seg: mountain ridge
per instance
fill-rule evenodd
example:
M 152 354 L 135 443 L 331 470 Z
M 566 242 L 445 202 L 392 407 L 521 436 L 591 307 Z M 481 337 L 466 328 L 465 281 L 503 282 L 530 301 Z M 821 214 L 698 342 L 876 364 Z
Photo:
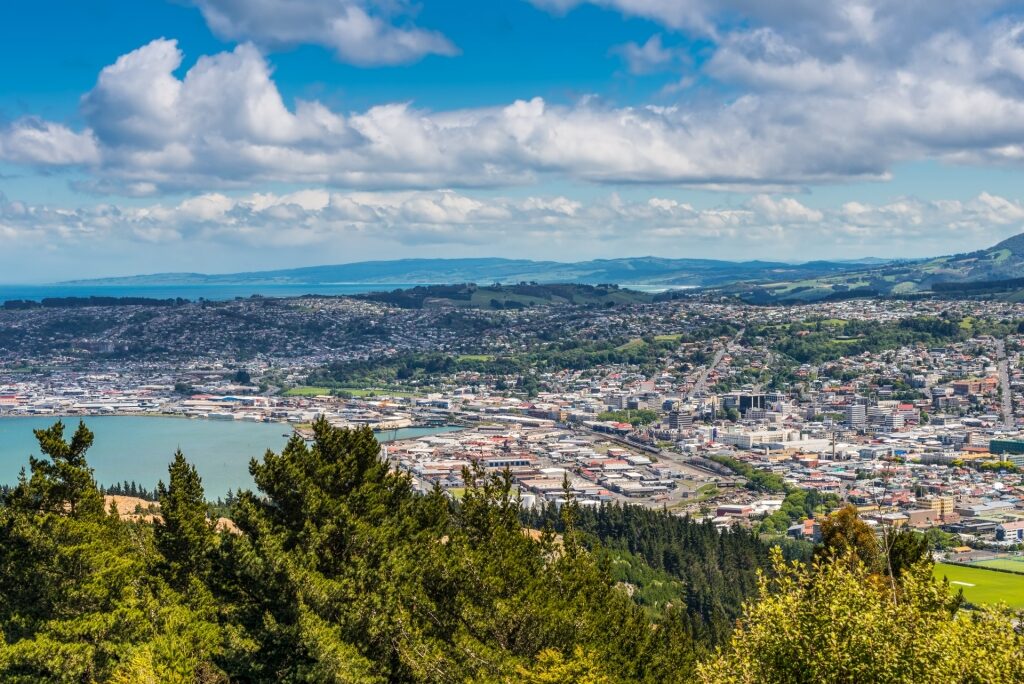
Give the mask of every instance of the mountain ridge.
M 826 275 L 864 267 L 862 263 L 819 260 L 802 264 L 757 260 L 737 262 L 723 260 L 687 258 L 674 259 L 648 256 L 573 262 L 540 261 L 494 257 L 477 258 L 380 260 L 293 268 L 218 274 L 186 272 L 166 272 L 140 275 L 64 281 L 58 284 L 75 286 L 240 283 L 282 283 L 308 285 L 348 283 L 359 284 L 431 284 L 461 282 L 510 283 L 519 281 L 637 284 L 698 287 L 723 284 L 735 280 L 737 276 L 753 280 L 790 275 L 797 276 Z
M 817 260 L 800 263 L 758 260 L 745 261 L 647 256 L 566 262 L 494 257 L 452 258 L 411 258 L 220 274 L 181 272 L 66 281 L 60 285 L 79 286 L 132 285 L 282 284 L 308 286 L 348 284 L 377 285 L 383 288 L 460 283 L 492 284 L 539 283 L 618 284 L 626 287 L 673 288 L 704 288 L 755 303 L 786 303 L 862 295 L 901 296 L 941 293 L 944 297 L 957 294 L 959 284 L 974 284 L 964 290 L 974 297 L 986 293 L 977 283 L 993 282 L 993 291 L 1004 292 L 1013 290 L 1012 281 L 1024 274 L 1024 233 L 1006 238 L 990 248 L 932 258 L 888 260 L 875 257 L 845 261 Z

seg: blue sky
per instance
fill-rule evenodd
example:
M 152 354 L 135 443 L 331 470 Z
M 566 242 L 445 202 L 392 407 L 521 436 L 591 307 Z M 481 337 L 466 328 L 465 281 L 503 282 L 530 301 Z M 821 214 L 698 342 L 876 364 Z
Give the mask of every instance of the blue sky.
M 1021 164 L 1024 160 L 1024 17 L 1015 3 L 857 0 L 495 0 L 484 2 L 377 0 L 40 0 L 7 7 L 0 34 L 0 282 L 51 281 L 75 277 L 183 270 L 222 272 L 394 257 L 505 256 L 569 259 L 645 255 L 783 259 L 919 256 L 979 248 L 1024 230 Z

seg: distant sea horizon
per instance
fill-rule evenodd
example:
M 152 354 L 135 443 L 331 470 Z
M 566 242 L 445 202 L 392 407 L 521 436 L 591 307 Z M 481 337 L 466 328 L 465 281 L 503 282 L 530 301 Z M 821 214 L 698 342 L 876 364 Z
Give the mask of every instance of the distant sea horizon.
M 338 296 L 403 289 L 426 285 L 426 283 L 329 283 L 307 284 L 243 283 L 140 285 L 57 284 L 30 285 L 0 284 L 0 303 L 11 300 L 40 301 L 47 298 L 78 297 L 141 297 L 155 299 L 171 299 L 180 298 L 195 301 L 201 298 L 213 301 L 221 301 L 254 296 L 275 297 L 294 297 L 306 295 Z

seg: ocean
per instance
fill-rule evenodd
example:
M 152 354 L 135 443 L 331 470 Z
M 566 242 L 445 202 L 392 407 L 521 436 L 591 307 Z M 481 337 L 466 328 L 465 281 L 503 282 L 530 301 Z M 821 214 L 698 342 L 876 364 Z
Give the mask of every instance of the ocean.
M 95 441 L 87 456 L 98 483 L 106 485 L 132 480 L 149 490 L 154 489 L 158 480 L 168 480 L 167 468 L 176 449 L 180 447 L 188 460 L 194 464 L 201 477 L 208 498 L 223 497 L 228 491 L 255 487 L 247 468 L 251 458 L 261 458 L 268 449 L 279 451 L 287 441 L 292 427 L 282 423 L 260 423 L 165 417 L 99 416 L 83 418 L 95 435 Z M 21 467 L 28 468 L 28 455 L 41 455 L 32 430 L 48 427 L 56 421 L 57 417 L 0 417 L 0 484 L 16 484 Z M 405 428 L 381 433 L 377 437 L 382 442 L 442 433 L 454 428 Z M 66 439 L 70 438 L 80 418 L 64 418 Z
M 410 288 L 417 284 L 393 283 L 365 284 L 353 283 L 333 283 L 309 285 L 252 283 L 247 284 L 160 285 L 156 286 L 102 285 L 0 285 L 0 303 L 10 300 L 28 300 L 39 301 L 45 298 L 102 296 L 107 297 L 142 297 L 156 299 L 166 299 L 181 298 L 191 300 L 205 299 L 215 301 L 235 299 L 239 297 L 246 298 L 256 295 L 268 297 L 294 297 L 308 294 L 327 295 L 345 295 Z

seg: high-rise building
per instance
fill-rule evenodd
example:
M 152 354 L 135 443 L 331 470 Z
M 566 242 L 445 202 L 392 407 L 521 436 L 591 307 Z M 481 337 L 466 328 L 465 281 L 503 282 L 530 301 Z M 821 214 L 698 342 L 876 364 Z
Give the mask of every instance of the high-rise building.
M 890 431 L 902 430 L 905 426 L 905 418 L 900 414 L 896 413 L 887 415 L 883 423 L 884 428 Z
M 865 406 L 861 404 L 851 404 L 845 408 L 845 422 L 847 426 L 857 429 L 863 429 L 867 421 L 867 411 Z
M 693 418 L 692 414 L 675 410 L 668 413 L 668 425 L 670 429 L 675 430 L 685 429 L 693 426 Z
M 766 409 L 768 406 L 767 396 L 763 394 L 743 393 L 738 398 L 738 410 L 743 414 L 752 409 Z

